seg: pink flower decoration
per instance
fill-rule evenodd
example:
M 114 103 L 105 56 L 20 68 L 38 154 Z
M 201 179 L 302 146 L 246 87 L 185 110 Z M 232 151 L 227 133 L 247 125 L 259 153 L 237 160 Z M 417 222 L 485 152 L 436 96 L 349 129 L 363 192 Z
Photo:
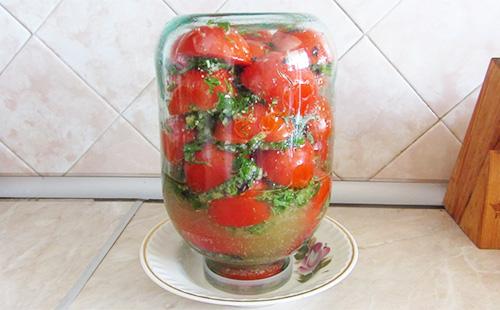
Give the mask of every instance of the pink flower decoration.
M 298 270 L 301 274 L 305 275 L 314 272 L 316 268 L 321 262 L 324 257 L 329 253 L 331 249 L 325 243 L 324 247 L 322 242 L 317 242 L 311 247 L 301 263 Z

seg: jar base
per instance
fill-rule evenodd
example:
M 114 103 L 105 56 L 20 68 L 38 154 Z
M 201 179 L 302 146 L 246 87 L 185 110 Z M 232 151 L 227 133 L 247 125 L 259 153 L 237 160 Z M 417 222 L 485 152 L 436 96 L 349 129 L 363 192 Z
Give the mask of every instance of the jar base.
M 216 288 L 226 292 L 244 295 L 251 295 L 265 293 L 276 289 L 288 282 L 292 274 L 292 258 L 288 257 L 272 264 L 250 267 L 237 267 L 229 265 L 226 265 L 204 258 L 204 271 L 205 277 L 210 284 Z M 254 279 L 244 279 L 244 276 L 237 276 L 239 268 L 240 274 L 252 273 L 257 274 L 259 270 L 267 270 L 276 268 L 277 265 L 278 268 L 278 272 L 266 277 Z M 231 277 L 221 275 L 221 270 L 230 271 L 231 273 Z

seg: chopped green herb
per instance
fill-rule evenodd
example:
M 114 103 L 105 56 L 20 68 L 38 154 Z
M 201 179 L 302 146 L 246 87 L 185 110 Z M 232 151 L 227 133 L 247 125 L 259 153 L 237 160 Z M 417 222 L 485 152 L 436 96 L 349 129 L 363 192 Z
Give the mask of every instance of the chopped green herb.
M 273 207 L 273 212 L 280 213 L 292 207 L 301 207 L 307 204 L 311 199 L 317 192 L 320 185 L 318 181 L 312 180 L 307 186 L 301 189 L 294 189 L 290 188 L 282 187 L 272 190 L 268 190 L 258 197 L 259 200 L 264 201 L 270 203 Z
M 312 64 L 310 67 L 311 71 L 318 75 L 324 75 L 331 76 L 331 75 L 333 71 L 333 65 L 330 61 L 329 63 L 321 64 Z
M 262 234 L 267 226 L 265 222 L 264 222 L 262 223 L 261 223 L 247 227 L 244 228 L 244 230 L 251 233 L 252 234 L 258 235 Z
M 185 184 L 177 181 L 166 174 L 164 176 L 164 182 L 165 190 L 172 190 L 176 195 L 182 199 L 190 202 L 195 209 L 200 209 L 208 206 L 204 203 L 203 203 L 198 199 L 197 195 L 190 191 L 189 187 Z
M 226 21 L 219 21 L 209 20 L 207 23 L 207 25 L 213 25 L 222 28 L 225 32 L 229 31 L 230 27 L 230 23 Z
M 230 196 L 234 196 L 246 190 L 252 186 L 255 181 L 261 179 L 263 173 L 261 168 L 257 166 L 255 162 L 251 159 L 241 156 L 236 158 L 233 169 L 236 171 L 235 175 L 224 183 L 209 191 L 198 195 L 198 199 L 202 202 L 207 202 L 211 200 Z
M 208 76 L 204 78 L 204 82 L 209 86 L 209 90 L 210 94 L 213 94 L 214 92 L 214 88 L 221 85 L 220 81 L 216 78 L 212 76 Z

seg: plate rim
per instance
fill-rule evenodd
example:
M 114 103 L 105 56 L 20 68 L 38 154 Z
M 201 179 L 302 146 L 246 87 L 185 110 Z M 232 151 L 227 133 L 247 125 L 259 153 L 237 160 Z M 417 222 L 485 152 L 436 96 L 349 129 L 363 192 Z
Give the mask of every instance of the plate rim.
M 175 287 L 159 278 L 153 271 L 146 259 L 146 253 L 147 245 L 155 233 L 164 225 L 171 221 L 169 218 L 162 221 L 151 228 L 141 243 L 140 251 L 140 262 L 144 271 L 152 281 L 162 288 L 174 294 L 182 297 L 200 302 L 220 305 L 241 306 L 261 306 L 293 301 L 320 293 L 336 285 L 345 279 L 353 270 L 357 263 L 359 252 L 357 244 L 353 236 L 344 226 L 334 219 L 327 215 L 325 215 L 322 220 L 327 220 L 335 225 L 347 236 L 352 250 L 352 255 L 349 262 L 337 276 L 322 284 L 302 292 L 286 296 L 255 299 L 242 299 L 214 297 L 203 295 L 194 294 Z

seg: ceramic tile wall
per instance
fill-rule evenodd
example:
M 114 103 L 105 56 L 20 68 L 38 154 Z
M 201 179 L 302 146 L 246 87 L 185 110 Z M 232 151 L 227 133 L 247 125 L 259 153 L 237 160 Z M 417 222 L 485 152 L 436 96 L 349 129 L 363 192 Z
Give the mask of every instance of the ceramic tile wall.
M 248 1 L 226 0 L 182 1 L 174 0 L 48 0 L 38 1 L 16 0 L 0 0 L 0 175 L 157 175 L 159 170 L 159 143 L 152 53 L 159 34 L 165 22 L 178 14 L 220 12 L 279 11 L 309 12 L 321 18 L 330 30 L 336 43 L 339 60 L 337 87 L 337 123 L 335 172 L 341 179 L 420 181 L 442 181 L 448 178 L 475 103 L 490 57 L 500 56 L 500 42 L 492 29 L 500 29 L 500 2 L 496 0 L 475 1 L 471 0 L 364 0 L 258 0 Z

